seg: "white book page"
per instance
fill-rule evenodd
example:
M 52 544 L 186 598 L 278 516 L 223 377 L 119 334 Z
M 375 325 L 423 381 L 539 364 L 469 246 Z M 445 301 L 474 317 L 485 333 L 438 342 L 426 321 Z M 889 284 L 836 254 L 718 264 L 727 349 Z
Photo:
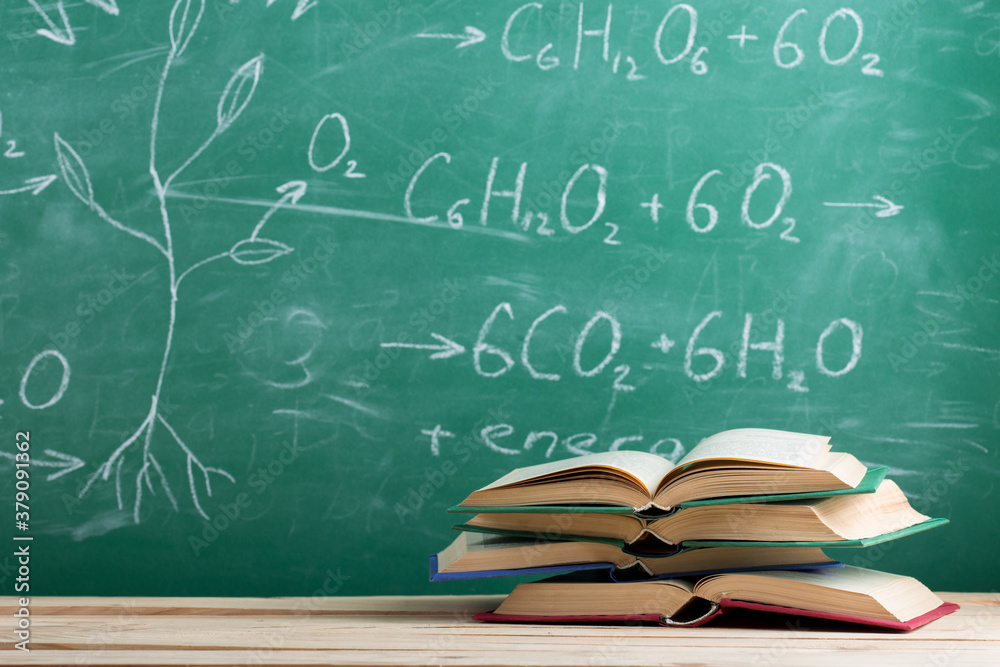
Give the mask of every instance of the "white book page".
M 842 568 L 828 568 L 816 571 L 771 571 L 738 573 L 744 576 L 758 576 L 770 579 L 780 579 L 820 586 L 862 594 L 873 595 L 881 589 L 908 578 L 901 575 L 846 565 Z M 715 575 L 721 578 L 726 575 Z
M 613 451 L 593 454 L 516 469 L 498 480 L 488 485 L 485 489 L 495 488 L 544 477 L 582 468 L 610 468 L 623 471 L 638 480 L 651 493 L 655 490 L 662 479 L 674 466 L 670 461 L 657 455 L 638 451 Z
M 746 461 L 755 461 L 796 467 L 819 468 L 830 447 L 828 436 L 804 434 L 774 430 L 747 428 L 727 431 L 708 437 L 696 446 L 678 463 L 678 467 L 695 462 L 710 459 L 730 459 Z

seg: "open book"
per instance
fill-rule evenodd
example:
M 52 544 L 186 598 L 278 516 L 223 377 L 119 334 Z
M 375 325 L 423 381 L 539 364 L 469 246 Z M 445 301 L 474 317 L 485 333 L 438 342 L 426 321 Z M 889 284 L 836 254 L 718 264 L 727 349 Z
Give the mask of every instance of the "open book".
M 841 563 L 829 558 L 818 548 L 782 547 L 761 548 L 725 547 L 682 550 L 664 557 L 639 557 L 625 553 L 618 547 L 600 542 L 543 540 L 468 532 L 462 532 L 446 549 L 430 557 L 431 581 L 442 581 L 503 576 L 599 570 L 609 571 L 612 581 L 687 576 L 734 570 L 785 569 L 813 569 L 825 567 L 840 567 Z
M 834 546 L 831 542 L 862 540 L 898 533 L 897 537 L 946 523 L 944 519 L 933 520 L 913 509 L 898 486 L 892 480 L 884 480 L 873 494 L 847 495 L 796 502 L 719 504 L 693 507 L 659 519 L 644 519 L 629 515 L 578 512 L 550 513 L 493 512 L 478 514 L 463 525 L 462 529 L 521 535 L 536 535 L 562 539 L 608 539 L 620 544 L 650 544 L 650 540 L 673 545 L 698 541 L 808 542 Z
M 762 429 L 739 429 L 716 434 L 702 441 L 676 465 L 657 455 L 634 451 L 605 452 L 517 469 L 489 485 L 472 493 L 459 507 L 492 507 L 546 505 L 578 505 L 593 504 L 631 507 L 638 512 L 668 512 L 681 503 L 698 499 L 771 494 L 809 493 L 855 489 L 867 473 L 866 467 L 850 454 L 830 452 L 829 437 Z
M 620 620 L 657 620 L 666 625 L 699 625 L 717 615 L 721 609 L 739 607 L 842 620 L 909 630 L 957 609 L 957 605 L 946 603 L 914 578 L 850 566 L 812 571 L 770 571 L 715 574 L 696 581 L 675 579 L 628 583 L 609 583 L 587 573 L 557 577 L 540 582 L 518 585 L 493 614 L 476 614 L 476 620 L 546 622 Z

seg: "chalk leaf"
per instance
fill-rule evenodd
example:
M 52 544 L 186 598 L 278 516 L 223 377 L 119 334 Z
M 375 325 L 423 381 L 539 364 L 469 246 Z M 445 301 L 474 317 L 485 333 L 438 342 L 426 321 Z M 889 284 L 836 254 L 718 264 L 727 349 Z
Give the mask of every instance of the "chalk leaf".
M 295 251 L 290 247 L 275 240 L 256 238 L 258 239 L 245 239 L 234 245 L 229 254 L 236 263 L 243 265 L 258 265 L 267 263 Z
M 263 61 L 264 56 L 261 54 L 245 63 L 233 76 L 227 84 L 219 101 L 217 112 L 218 127 L 221 131 L 228 127 L 244 110 L 251 100 L 262 73 Z
M 58 164 L 64 181 L 75 196 L 88 206 L 92 205 L 94 201 L 94 194 L 88 171 L 78 153 L 55 132 L 54 141 Z
M 205 7 L 205 0 L 177 0 L 171 10 L 169 26 L 169 32 L 172 53 L 176 56 L 180 56 L 186 48 L 199 24 Z

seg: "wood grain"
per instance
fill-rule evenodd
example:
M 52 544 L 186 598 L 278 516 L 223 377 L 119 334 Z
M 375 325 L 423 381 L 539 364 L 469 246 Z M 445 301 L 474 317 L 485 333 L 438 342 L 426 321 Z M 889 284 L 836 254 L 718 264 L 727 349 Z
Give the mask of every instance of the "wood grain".
M 750 613 L 738 614 L 704 628 L 666 628 L 647 626 L 569 626 L 484 624 L 470 619 L 475 612 L 493 609 L 503 596 L 260 598 L 32 598 L 30 654 L 15 650 L 9 633 L 0 644 L 0 663 L 116 665 L 310 665 L 582 665 L 808 665 L 812 667 L 866 664 L 912 666 L 1000 664 L 1000 594 L 940 593 L 942 599 L 959 603 L 963 609 L 910 633 L 863 629 L 838 623 Z M 8 619 L 17 607 L 15 598 L 0 598 L 0 609 Z

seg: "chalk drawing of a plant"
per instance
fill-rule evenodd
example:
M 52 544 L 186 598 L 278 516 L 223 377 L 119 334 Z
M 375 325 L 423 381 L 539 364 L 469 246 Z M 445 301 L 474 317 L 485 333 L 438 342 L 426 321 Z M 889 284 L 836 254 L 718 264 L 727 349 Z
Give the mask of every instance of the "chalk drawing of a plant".
M 228 258 L 242 265 L 264 264 L 292 252 L 292 248 L 278 241 L 260 237 L 262 228 L 276 210 L 288 203 L 295 205 L 305 192 L 306 184 L 300 180 L 287 183 L 277 188 L 282 197 L 257 223 L 249 237 L 238 242 L 229 251 L 204 258 L 181 271 L 177 268 L 170 216 L 166 201 L 171 184 L 189 166 L 241 115 L 250 102 L 262 74 L 264 58 L 262 54 L 244 63 L 228 81 L 218 102 L 216 126 L 205 141 L 174 171 L 163 178 L 157 164 L 157 142 L 161 108 L 167 79 L 176 60 L 184 53 L 201 21 L 206 0 L 176 0 L 169 17 L 170 48 L 158 83 L 152 116 L 149 149 L 149 169 L 159 207 L 162 230 L 160 238 L 129 227 L 112 218 L 96 200 L 88 171 L 78 153 L 56 133 L 54 137 L 55 150 L 63 179 L 74 195 L 101 218 L 116 228 L 153 246 L 166 259 L 169 275 L 169 322 L 163 355 L 148 412 L 139 427 L 118 446 L 93 474 L 78 494 L 82 498 L 97 480 L 108 481 L 114 472 L 118 509 L 124 509 L 121 473 L 126 454 L 141 444 L 141 464 L 134 479 L 135 497 L 132 509 L 134 522 L 139 523 L 144 487 L 155 495 L 153 475 L 174 509 L 178 511 L 178 501 L 154 452 L 154 435 L 160 427 L 186 457 L 188 484 L 194 507 L 203 518 L 210 519 L 200 503 L 197 482 L 200 478 L 207 496 L 212 497 L 212 476 L 217 475 L 235 483 L 234 477 L 222 469 L 205 465 L 188 446 L 160 410 L 160 401 L 171 354 L 181 283 L 191 273 L 212 262 Z

